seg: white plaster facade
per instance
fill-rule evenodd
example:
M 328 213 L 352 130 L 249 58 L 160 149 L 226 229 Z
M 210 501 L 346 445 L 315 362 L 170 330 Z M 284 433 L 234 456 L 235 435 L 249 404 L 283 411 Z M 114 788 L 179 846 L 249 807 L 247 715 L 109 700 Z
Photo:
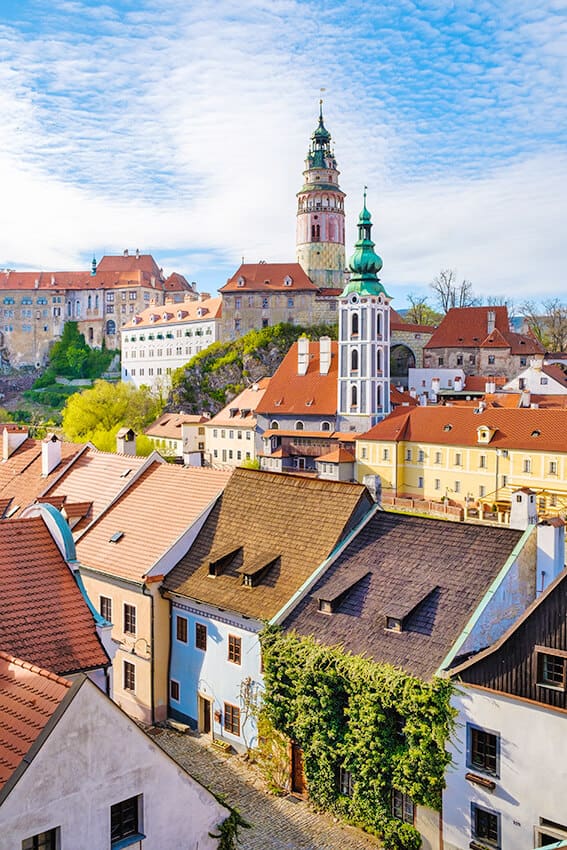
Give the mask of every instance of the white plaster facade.
M 0 850 L 17 850 L 25 839 L 53 829 L 58 831 L 58 850 L 108 850 L 113 847 L 126 846 L 125 842 L 111 843 L 111 806 L 139 795 L 139 831 L 144 837 L 131 845 L 149 850 L 180 848 L 187 850 L 215 850 L 219 840 L 209 836 L 230 813 L 207 790 L 191 777 L 86 678 L 82 683 L 75 683 L 68 702 L 45 740 L 0 806 Z
M 497 815 L 499 827 L 499 841 L 485 846 L 513 850 L 527 850 L 567 838 L 567 715 L 563 711 L 467 684 L 458 684 L 458 693 L 453 703 L 458 712 L 455 735 L 449 747 L 454 761 L 447 774 L 447 784 L 443 800 L 444 832 L 444 850 L 466 850 L 475 839 L 473 833 L 474 807 Z M 468 772 L 482 777 L 482 772 L 470 764 L 470 745 L 467 739 L 471 726 L 493 733 L 499 739 L 497 775 L 490 774 L 485 777 L 496 784 L 492 791 L 464 778 Z

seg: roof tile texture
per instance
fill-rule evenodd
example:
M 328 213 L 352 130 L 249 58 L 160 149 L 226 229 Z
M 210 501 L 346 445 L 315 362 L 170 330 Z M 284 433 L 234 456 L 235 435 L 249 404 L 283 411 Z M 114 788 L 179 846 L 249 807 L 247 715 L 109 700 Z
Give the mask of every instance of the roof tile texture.
M 0 521 L 0 649 L 62 675 L 108 665 L 109 660 L 99 640 L 92 615 L 69 568 L 41 517 Z
M 31 664 L 23 662 L 4 652 L 0 652 L 0 790 L 11 776 L 31 747 L 69 690 L 71 683 Z
M 211 513 L 193 546 L 187 554 L 165 579 L 164 588 L 184 596 L 236 611 L 250 617 L 269 619 L 276 614 L 334 548 L 351 524 L 370 508 L 370 500 L 363 486 L 241 469 L 236 469 L 223 495 Z M 272 552 L 280 553 L 280 558 L 256 587 L 243 587 L 241 574 L 237 571 L 243 564 L 254 561 L 265 553 L 267 544 Z M 213 578 L 209 577 L 209 560 L 217 553 L 243 547 L 224 573 Z
M 494 348 L 503 347 L 511 349 L 511 354 L 527 355 L 544 352 L 544 348 L 532 337 L 514 333 L 510 329 L 507 309 L 505 306 L 483 307 L 451 308 L 424 347 L 428 350 L 443 348 L 476 348 L 481 347 Z M 495 316 L 495 326 L 492 334 L 488 332 L 488 312 L 493 312 Z
M 295 415 L 299 418 L 316 415 L 336 416 L 337 406 L 338 356 L 338 343 L 333 341 L 331 345 L 331 359 L 329 371 L 326 375 L 320 375 L 320 342 L 310 342 L 308 367 L 305 375 L 298 375 L 298 343 L 293 344 L 272 379 L 263 397 L 255 411 L 262 414 Z
M 140 581 L 173 544 L 182 533 L 189 529 L 211 502 L 218 497 L 230 478 L 231 471 L 184 467 L 154 462 L 141 474 L 139 478 L 77 541 L 77 558 L 83 566 L 109 573 L 116 576 Z M 118 542 L 110 543 L 110 537 L 120 531 L 125 532 Z
M 318 288 L 309 278 L 299 263 L 257 263 L 255 264 L 242 264 L 235 273 L 219 291 L 224 292 L 246 292 L 255 291 L 270 292 L 274 291 L 291 292 L 306 290 L 316 292 Z M 284 283 L 285 277 L 289 277 L 293 280 L 289 286 Z M 241 277 L 244 281 L 244 285 L 240 287 L 238 282 Z
M 349 651 L 401 667 L 411 674 L 428 679 L 434 674 L 492 582 L 520 539 L 522 532 L 504 528 L 483 528 L 481 536 L 477 526 L 379 511 L 371 519 L 283 624 L 285 628 L 313 635 L 327 645 L 341 644 Z M 318 599 L 331 598 L 346 576 L 359 581 L 339 604 L 336 612 L 329 615 L 318 612 Z M 386 617 L 397 617 L 407 615 L 403 632 L 386 631 Z

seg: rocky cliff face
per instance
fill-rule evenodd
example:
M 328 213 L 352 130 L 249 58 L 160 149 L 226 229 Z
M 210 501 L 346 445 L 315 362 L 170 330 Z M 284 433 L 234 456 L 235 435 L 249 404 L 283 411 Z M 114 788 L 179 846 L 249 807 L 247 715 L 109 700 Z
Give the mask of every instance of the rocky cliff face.
M 336 326 L 313 326 L 306 328 L 293 325 L 282 324 L 252 332 L 232 342 L 216 343 L 197 355 L 184 367 L 178 370 L 173 377 L 173 386 L 167 405 L 168 410 L 183 410 L 188 413 L 208 413 L 213 416 L 246 387 L 263 377 L 268 377 L 274 374 L 292 344 L 304 333 L 314 340 L 326 334 L 336 340 Z

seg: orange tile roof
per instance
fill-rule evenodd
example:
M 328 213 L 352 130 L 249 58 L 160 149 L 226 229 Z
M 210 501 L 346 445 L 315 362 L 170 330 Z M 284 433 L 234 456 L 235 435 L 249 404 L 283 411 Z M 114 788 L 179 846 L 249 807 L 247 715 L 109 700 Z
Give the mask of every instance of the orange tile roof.
M 120 255 L 107 255 L 103 256 L 97 265 L 97 272 L 132 272 L 143 271 L 158 278 L 161 276 L 161 271 L 152 255 L 138 254 L 139 255 L 129 253 Z
M 337 408 L 338 354 L 338 342 L 331 341 L 331 363 L 327 375 L 321 375 L 319 358 L 320 342 L 309 342 L 309 360 L 306 375 L 297 375 L 298 353 L 297 355 L 298 343 L 293 344 L 271 380 L 263 398 L 256 408 L 257 413 L 266 414 L 295 415 L 299 418 L 316 415 L 335 416 Z
M 83 445 L 64 442 L 61 445 L 61 463 L 46 477 L 42 477 L 41 441 L 29 438 L 4 462 L 0 464 L 0 498 L 4 499 L 8 498 L 12 500 L 11 508 L 18 506 L 19 510 L 14 512 L 14 516 L 18 515 L 20 511 L 35 501 L 39 494 L 43 492 L 48 484 L 53 481 L 68 467 L 84 448 Z
M 355 459 L 352 453 L 344 448 L 339 447 L 334 449 L 328 453 L 317 457 L 317 461 L 333 463 L 341 463 L 354 462 Z
M 28 662 L 19 660 L 10 654 L 0 651 L 0 789 L 2 789 L 29 751 L 67 694 L 71 686 L 71 682 Z
M 408 391 L 399 391 L 392 381 L 390 388 L 390 400 L 392 405 L 403 405 L 405 404 L 413 406 L 418 404 L 417 398 L 412 397 Z
M 558 364 L 547 364 L 542 366 L 542 372 L 547 376 L 558 382 L 561 386 L 567 388 L 567 374 L 563 370 Z
M 451 308 L 424 347 L 426 350 L 444 348 L 475 348 L 479 347 L 498 348 L 510 348 L 512 354 L 532 354 L 544 352 L 544 348 L 533 337 L 514 333 L 510 331 L 507 307 L 503 306 L 491 307 L 477 307 Z M 488 333 L 488 311 L 495 313 L 495 327 L 492 333 Z
M 124 330 L 145 329 L 152 327 L 157 328 L 182 322 L 190 323 L 200 321 L 219 319 L 222 314 L 222 300 L 219 296 L 201 301 L 188 301 L 176 304 L 153 305 L 140 313 L 132 319 L 124 326 Z
M 268 377 L 256 381 L 254 385 L 245 389 L 231 401 L 217 414 L 208 422 L 208 425 L 219 426 L 223 425 L 241 427 L 248 425 L 251 426 L 255 423 L 255 415 L 256 409 L 263 397 L 271 379 Z M 231 411 L 237 411 L 235 415 L 231 415 Z M 247 411 L 246 416 L 243 415 L 243 411 Z
M 165 579 L 164 586 L 169 591 L 259 619 L 270 619 L 280 610 L 350 529 L 370 508 L 372 503 L 365 488 L 360 485 L 238 468 L 209 516 L 191 549 Z M 254 562 L 266 552 L 267 540 L 271 552 L 280 554 L 278 561 L 257 586 L 247 587 L 242 584 L 241 566 Z M 238 550 L 231 564 L 213 579 L 209 577 L 209 561 L 216 558 L 218 553 Z
M 237 291 L 244 292 L 256 291 L 271 292 L 275 291 L 290 292 L 307 290 L 316 292 L 318 288 L 309 278 L 299 263 L 258 263 L 254 264 L 242 264 L 224 286 L 220 288 L 219 293 Z M 287 276 L 292 279 L 291 285 L 285 285 L 284 280 Z M 241 287 L 238 283 L 239 277 L 245 281 Z
M 480 375 L 466 375 L 465 378 L 464 393 L 468 390 L 472 392 L 484 392 L 486 387 L 486 382 L 492 382 L 497 386 L 503 386 L 507 383 L 508 379 L 504 376 L 485 377 Z
M 115 576 L 141 581 L 184 531 L 190 527 L 223 490 L 233 471 L 179 466 L 153 462 L 130 487 L 77 541 L 77 558 L 83 566 L 109 573 Z M 109 542 L 112 535 L 120 531 L 125 532 L 118 542 Z
M 359 439 L 366 440 L 408 441 L 446 445 L 473 446 L 483 445 L 478 443 L 477 428 L 484 425 L 496 430 L 488 445 L 492 448 L 523 449 L 528 451 L 542 451 L 567 452 L 567 442 L 565 436 L 567 429 L 567 411 L 563 409 L 526 409 L 490 408 L 481 413 L 475 413 L 475 408 L 462 406 L 429 406 L 418 407 L 391 415 L 376 425 Z
M 62 675 L 106 666 L 110 663 L 97 635 L 92 614 L 70 570 L 43 520 L 39 517 L 3 520 L 0 524 L 0 647 L 5 651 Z
M 182 434 L 181 428 L 183 424 L 190 424 L 197 425 L 210 422 L 206 416 L 180 413 L 166 413 L 161 416 L 153 423 L 145 429 L 145 434 L 152 437 L 167 439 L 182 439 Z
M 41 493 L 42 497 L 65 496 L 65 501 L 78 502 L 92 501 L 93 507 L 89 520 L 91 520 L 100 514 L 130 481 L 132 476 L 149 460 L 143 457 L 101 452 L 89 446 L 66 471 Z

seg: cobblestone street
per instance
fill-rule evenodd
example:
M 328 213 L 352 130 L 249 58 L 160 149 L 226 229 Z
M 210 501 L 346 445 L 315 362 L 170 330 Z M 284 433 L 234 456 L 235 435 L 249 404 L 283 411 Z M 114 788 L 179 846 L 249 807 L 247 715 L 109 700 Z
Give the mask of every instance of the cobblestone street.
M 381 845 L 377 840 L 352 827 L 337 822 L 330 816 L 314 812 L 307 803 L 292 797 L 276 797 L 268 793 L 261 778 L 255 768 L 236 755 L 227 755 L 215 749 L 206 738 L 182 734 L 170 729 L 152 728 L 148 733 L 194 777 L 224 799 L 230 805 L 238 809 L 251 828 L 241 830 L 241 850 L 348 850 L 379 850 Z

